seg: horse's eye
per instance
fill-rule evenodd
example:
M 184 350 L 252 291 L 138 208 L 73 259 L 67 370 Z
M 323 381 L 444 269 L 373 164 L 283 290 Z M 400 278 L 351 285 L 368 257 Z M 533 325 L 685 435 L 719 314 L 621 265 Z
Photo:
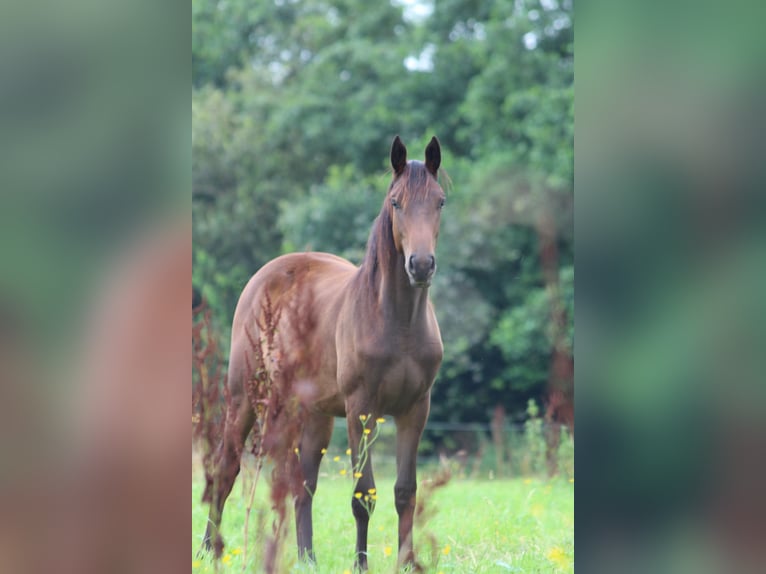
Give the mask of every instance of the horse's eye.
M 443 199 L 441 199 L 439 205 L 439 209 L 443 208 L 445 204 L 445 200 Z
M 396 209 L 400 209 L 400 207 L 401 207 L 399 203 L 395 198 L 391 198 L 391 202 L 392 206 Z

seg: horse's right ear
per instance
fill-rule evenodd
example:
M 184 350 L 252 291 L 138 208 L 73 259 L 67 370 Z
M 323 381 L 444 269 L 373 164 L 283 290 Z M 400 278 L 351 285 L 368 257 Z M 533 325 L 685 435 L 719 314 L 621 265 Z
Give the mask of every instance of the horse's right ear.
M 396 176 L 400 175 L 406 166 L 407 160 L 407 152 L 406 148 L 398 135 L 394 139 L 392 145 L 390 158 L 393 169 Z

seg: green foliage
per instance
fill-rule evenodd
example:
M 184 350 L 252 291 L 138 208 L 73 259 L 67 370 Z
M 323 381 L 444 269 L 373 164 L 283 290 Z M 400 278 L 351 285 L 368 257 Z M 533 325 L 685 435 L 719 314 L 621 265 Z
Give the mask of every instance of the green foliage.
M 403 136 L 412 157 L 418 158 L 433 133 L 439 136 L 450 181 L 437 254 L 439 270 L 431 290 L 445 342 L 445 358 L 433 397 L 432 418 L 448 421 L 486 420 L 493 404 L 502 403 L 510 415 L 522 416 L 528 399 L 542 397 L 548 378 L 554 339 L 551 316 L 553 304 L 564 308 L 565 345 L 573 346 L 572 180 L 573 176 L 573 18 L 571 2 L 510 1 L 472 2 L 435 0 L 430 16 L 416 17 L 403 4 L 367 0 L 266 2 L 194 0 L 192 4 L 192 118 L 194 260 L 193 281 L 209 300 L 218 330 L 227 332 L 239 293 L 250 276 L 269 259 L 289 250 L 320 250 L 336 253 L 358 263 L 388 184 L 388 146 L 395 133 Z M 557 285 L 547 284 L 541 263 L 541 221 L 550 221 L 557 241 Z
M 365 178 L 350 165 L 345 167 L 331 166 L 323 184 L 312 186 L 307 196 L 293 204 L 286 203 L 282 205 L 282 211 L 278 224 L 283 236 L 283 248 L 285 252 L 306 250 L 332 252 L 357 263 L 361 260 L 372 222 L 379 212 L 382 201 L 381 187 L 386 184 L 384 179 L 369 176 Z
M 517 389 L 529 389 L 541 384 L 547 379 L 551 354 L 554 348 L 555 338 L 551 313 L 553 295 L 549 289 L 539 287 L 528 290 L 520 304 L 510 307 L 501 315 L 490 336 L 490 343 L 500 351 L 506 361 L 506 366 L 501 373 L 499 380 L 492 383 L 500 388 L 505 388 L 505 384 L 508 380 Z M 566 304 L 567 311 L 571 314 L 573 310 L 573 268 L 569 266 L 560 270 L 558 294 Z M 573 348 L 573 324 L 570 320 L 565 333 L 564 342 L 569 349 Z

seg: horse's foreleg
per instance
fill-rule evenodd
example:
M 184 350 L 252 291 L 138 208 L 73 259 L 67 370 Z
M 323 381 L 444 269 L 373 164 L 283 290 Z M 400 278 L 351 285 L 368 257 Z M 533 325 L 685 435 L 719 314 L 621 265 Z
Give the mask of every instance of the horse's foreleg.
M 314 415 L 309 418 L 302 434 L 299 450 L 300 456 L 300 462 L 304 479 L 304 488 L 295 500 L 295 515 L 298 551 L 300 559 L 304 560 L 315 561 L 315 555 L 313 549 L 312 505 L 317 486 L 317 480 L 319 468 L 323 454 L 330 441 L 333 427 L 333 417 Z
M 240 469 L 240 462 L 245 440 L 255 421 L 255 414 L 245 398 L 237 407 L 233 407 L 227 410 L 223 436 L 217 455 L 213 472 L 212 483 L 207 487 L 212 489 L 210 496 L 210 509 L 202 548 L 199 552 L 214 550 L 216 545 L 220 545 L 218 552 L 224 547 L 219 534 L 223 509 Z
M 368 569 L 367 548 L 368 528 L 370 517 L 375 507 L 375 486 L 370 449 L 366 437 L 370 435 L 375 422 L 376 414 L 368 411 L 356 409 L 347 410 L 349 443 L 352 453 L 352 462 L 355 484 L 352 500 L 352 511 L 356 522 L 357 532 L 355 569 L 364 571 Z M 364 429 L 369 429 L 370 433 L 365 434 Z M 365 421 L 361 421 L 360 416 L 366 417 Z
M 396 417 L 397 437 L 397 478 L 394 490 L 396 510 L 399 518 L 398 531 L 398 565 L 403 566 L 408 565 L 414 567 L 415 561 L 412 536 L 416 499 L 417 481 L 416 470 L 418 445 L 428 416 L 430 401 L 429 397 L 418 403 L 404 416 Z

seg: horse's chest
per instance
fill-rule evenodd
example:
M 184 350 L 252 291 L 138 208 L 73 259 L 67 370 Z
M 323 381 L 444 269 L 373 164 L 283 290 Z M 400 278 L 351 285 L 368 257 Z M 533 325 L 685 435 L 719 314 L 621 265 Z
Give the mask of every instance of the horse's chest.
M 421 349 L 417 352 L 397 350 L 393 352 L 370 352 L 364 358 L 366 376 L 365 376 L 376 402 L 382 410 L 392 414 L 402 411 L 427 394 L 433 383 L 441 361 L 441 345 L 436 346 L 432 349 Z
M 428 366 L 421 362 L 411 357 L 405 357 L 401 358 L 394 358 L 387 361 L 382 361 L 379 370 L 379 379 L 382 386 L 396 390 L 400 390 L 399 386 L 408 387 L 418 386 L 425 384 L 426 380 L 430 378 Z

